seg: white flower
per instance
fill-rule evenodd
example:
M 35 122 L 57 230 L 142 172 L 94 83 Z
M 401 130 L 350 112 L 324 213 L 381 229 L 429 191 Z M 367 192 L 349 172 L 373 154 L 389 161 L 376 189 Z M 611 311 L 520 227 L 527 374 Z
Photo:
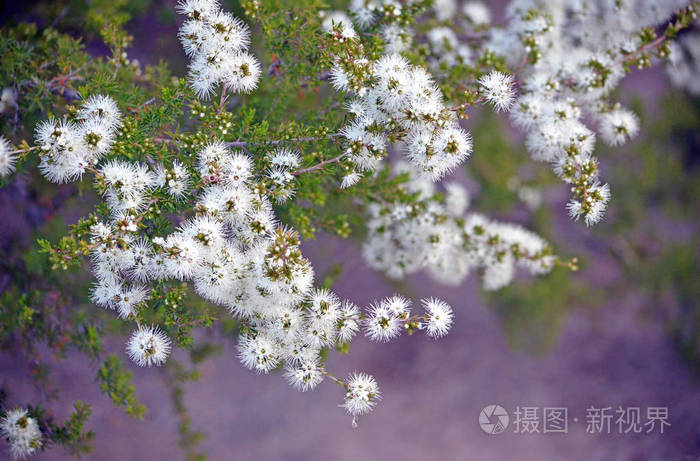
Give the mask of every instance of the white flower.
M 298 168 L 300 164 L 300 155 L 299 151 L 295 150 L 291 150 L 286 148 L 279 148 L 274 151 L 269 155 L 269 159 L 272 165 L 283 168 L 291 170 Z
M 385 42 L 385 53 L 389 54 L 392 53 L 400 53 L 409 50 L 412 42 L 413 32 L 405 27 L 402 27 L 395 23 L 392 23 L 381 26 L 380 32 Z
M 156 177 L 146 166 L 139 163 L 129 163 L 118 160 L 112 160 L 102 166 L 101 173 L 106 186 L 105 195 L 108 204 L 115 211 L 135 210 L 141 207 L 144 203 L 144 195 L 150 188 L 156 184 Z
M 427 36 L 432 52 L 437 55 L 441 55 L 455 50 L 458 45 L 458 38 L 452 29 L 448 27 L 439 27 L 432 29 L 428 32 Z
M 453 18 L 457 10 L 458 4 L 456 0 L 435 0 L 433 3 L 433 9 L 438 20 L 439 21 L 444 21 Z
M 639 130 L 639 118 L 633 113 L 624 109 L 619 109 L 603 114 L 600 118 L 600 133 L 602 138 L 609 144 L 613 146 L 617 146 L 623 144 L 628 140 L 636 136 Z
M 244 183 L 249 180 L 252 175 L 252 161 L 248 156 L 239 152 L 235 152 L 225 164 L 224 173 L 224 178 L 225 182 L 231 185 L 236 186 L 242 185 Z
M 0 136 L 0 176 L 4 176 L 8 175 L 14 171 L 15 167 L 15 163 L 17 158 L 16 154 L 12 153 L 12 146 L 6 138 Z
M 343 176 L 341 183 L 341 188 L 346 189 L 351 187 L 358 183 L 362 179 L 363 175 L 354 171 Z
M 610 198 L 610 189 L 608 184 L 601 185 L 596 181 L 589 187 L 587 197 L 582 201 L 574 199 L 570 200 L 567 205 L 567 209 L 571 218 L 577 220 L 583 216 L 585 223 L 589 226 L 598 223 L 602 218 Z
M 383 303 L 392 315 L 397 318 L 402 319 L 408 318 L 410 316 L 410 312 L 411 300 L 407 299 L 400 295 L 396 294 L 394 296 L 385 299 Z
M 75 124 L 64 119 L 59 121 L 49 119 L 41 122 L 35 129 L 35 141 L 41 149 L 39 168 L 44 176 L 51 182 L 61 183 L 71 181 L 81 176 L 85 169 L 85 165 L 81 155 L 84 150 L 78 130 Z
M 544 114 L 543 105 L 547 104 L 542 99 L 539 93 L 526 93 L 520 97 L 513 108 L 510 112 L 510 117 L 517 126 L 525 130 L 532 128 L 540 121 Z
M 463 12 L 472 23 L 476 25 L 489 24 L 491 21 L 491 13 L 487 5 L 480 1 L 468 1 L 463 4 L 462 9 Z
M 148 287 L 141 285 L 133 285 L 127 288 L 122 288 L 122 291 L 117 295 L 113 297 L 112 302 L 115 306 L 121 318 L 126 318 L 135 313 L 135 307 L 144 301 L 148 298 Z
M 120 119 L 121 115 L 115 102 L 107 96 L 101 95 L 93 95 L 86 101 L 76 115 L 76 122 L 69 121 L 64 118 L 60 121 L 49 119 L 42 122 L 35 128 L 35 139 L 38 146 L 41 150 L 39 167 L 43 175 L 50 181 L 59 183 L 71 181 L 80 177 L 90 167 L 97 163 L 100 157 L 111 151 L 117 129 L 121 123 Z
M 218 141 L 213 141 L 205 145 L 203 149 L 198 152 L 198 169 L 199 173 L 207 183 L 220 181 L 222 173 L 230 159 L 230 153 L 225 143 Z M 251 167 L 248 163 L 248 169 Z
M 178 34 L 186 54 L 191 57 L 188 77 L 189 83 L 199 98 L 208 99 L 218 84 L 222 84 L 229 90 L 236 93 L 248 93 L 255 89 L 261 74 L 261 68 L 258 60 L 247 52 L 250 41 L 250 32 L 246 24 L 229 13 L 221 11 L 217 1 L 207 0 L 184 0 L 179 3 L 177 8 L 179 13 L 186 15 L 188 19 L 183 24 Z
M 189 173 L 185 166 L 175 159 L 171 168 L 167 168 L 163 165 L 158 165 L 155 175 L 155 185 L 165 188 L 167 193 L 175 198 L 181 198 L 186 194 L 191 182 Z
M 289 382 L 294 388 L 303 392 L 314 389 L 324 378 L 324 371 L 315 360 L 301 360 L 299 365 L 286 367 L 285 376 Z
M 350 81 L 348 76 L 341 66 L 339 64 L 335 64 L 331 67 L 330 74 L 330 81 L 334 88 L 338 91 L 346 91 L 349 89 L 349 85 Z
M 131 251 L 133 254 L 133 265 L 128 271 L 129 276 L 136 281 L 143 282 L 147 281 L 152 275 L 150 272 L 153 255 L 153 251 L 151 246 L 147 239 L 141 238 L 132 243 L 131 247 Z
M 499 261 L 497 260 L 486 266 L 483 274 L 482 281 L 484 290 L 489 291 L 495 291 L 500 289 L 507 285 L 512 281 L 515 271 L 515 263 L 512 255 L 508 254 Z
M 244 366 L 259 373 L 267 373 L 271 370 L 276 367 L 279 362 L 279 352 L 271 339 L 261 333 L 254 337 L 250 336 L 242 336 L 239 341 L 238 348 L 238 356 Z
M 344 402 L 341 406 L 346 410 L 349 415 L 353 416 L 353 423 L 356 417 L 367 413 L 373 409 L 381 398 L 381 393 L 374 377 L 363 373 L 352 373 L 349 377 L 345 385 L 346 391 Z
M 470 197 L 465 187 L 458 183 L 454 182 L 450 182 L 445 185 L 446 194 L 445 195 L 445 206 L 447 211 L 451 216 L 458 217 L 462 216 L 470 204 Z
M 236 93 L 249 93 L 256 88 L 262 71 L 259 63 L 257 59 L 248 53 L 241 53 L 234 56 L 229 57 L 225 67 L 225 74 L 223 80 L 227 88 Z
M 498 71 L 494 71 L 482 77 L 479 82 L 482 88 L 482 93 L 487 100 L 492 103 L 497 111 L 509 111 L 515 99 L 513 84 L 513 77 Z
M 115 275 L 108 276 L 107 274 L 112 274 L 109 272 L 105 272 L 106 276 L 101 278 L 93 287 L 91 293 L 91 300 L 95 303 L 103 307 L 113 309 L 115 309 L 114 300 L 121 296 L 122 287 L 120 282 Z
M 333 324 L 337 319 L 340 314 L 340 302 L 336 294 L 326 289 L 318 289 L 312 291 L 309 296 L 310 305 L 309 308 L 313 319 L 326 324 Z
M 27 409 L 14 409 L 7 411 L 0 421 L 0 434 L 9 441 L 11 454 L 14 459 L 21 459 L 33 454 L 42 446 L 42 434 L 36 419 L 28 415 Z
M 208 17 L 216 11 L 219 7 L 218 0 L 181 0 L 176 7 L 177 12 L 190 18 L 198 20 Z
M 425 318 L 427 334 L 434 338 L 438 338 L 447 334 L 453 323 L 453 315 L 451 307 L 447 303 L 435 298 L 422 299 L 422 304 L 426 311 Z
M 84 156 L 86 162 L 95 163 L 103 155 L 111 150 L 114 140 L 114 131 L 107 125 L 98 119 L 90 118 L 83 122 L 79 127 L 78 135 L 81 139 L 87 155 Z
M 401 331 L 401 322 L 392 311 L 388 303 L 384 301 L 369 306 L 370 311 L 367 318 L 364 320 L 366 336 L 375 341 L 385 342 L 399 335 Z M 392 307 L 402 307 L 397 304 Z
M 338 340 L 342 343 L 348 343 L 355 335 L 359 330 L 360 309 L 356 305 L 349 301 L 345 300 L 342 304 L 340 317 L 337 322 L 338 332 Z
M 97 121 L 109 128 L 113 130 L 117 128 L 121 125 L 121 113 L 115 101 L 110 97 L 106 95 L 92 95 L 84 102 L 77 114 L 77 118 L 84 121 L 91 120 Z
M 4 113 L 9 110 L 17 108 L 17 90 L 13 87 L 4 87 L 0 95 L 0 113 Z
M 353 27 L 352 21 L 346 13 L 342 11 L 331 11 L 326 14 L 322 22 L 322 29 L 326 32 L 332 32 L 334 25 L 338 27 L 342 36 L 347 39 L 355 38 L 357 35 Z
M 127 351 L 131 359 L 139 366 L 159 366 L 166 361 L 171 350 L 171 343 L 169 338 L 157 327 L 149 326 L 151 327 L 142 327 L 134 331 L 127 344 Z
M 360 28 L 365 29 L 372 25 L 376 20 L 376 14 L 380 4 L 380 1 L 372 0 L 352 0 L 350 6 L 350 10 L 353 14 L 353 18 Z

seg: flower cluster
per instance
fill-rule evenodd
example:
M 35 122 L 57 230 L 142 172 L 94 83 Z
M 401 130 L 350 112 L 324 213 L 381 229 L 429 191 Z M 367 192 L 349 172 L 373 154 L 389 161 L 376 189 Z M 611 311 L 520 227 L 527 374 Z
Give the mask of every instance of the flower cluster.
M 550 272 L 557 260 L 548 244 L 538 236 L 516 225 L 497 222 L 476 213 L 465 213 L 469 202 L 466 192 L 460 184 L 452 183 L 446 188 L 444 203 L 434 199 L 435 190 L 432 183 L 416 178 L 413 173 L 413 179 L 404 187 L 419 194 L 419 202 L 376 204 L 368 207 L 368 235 L 363 247 L 363 256 L 369 266 L 385 273 L 392 278 L 398 279 L 424 269 L 438 281 L 448 284 L 460 284 L 473 269 L 482 272 L 483 285 L 486 290 L 496 290 L 510 283 L 514 275 L 516 265 L 536 275 Z M 404 164 L 398 164 L 397 172 L 411 172 L 411 168 Z
M 235 93 L 247 93 L 256 88 L 261 72 L 260 64 L 256 58 L 247 52 L 250 41 L 250 32 L 246 24 L 231 14 L 220 10 L 217 0 L 182 0 L 178 5 L 177 10 L 187 18 L 179 30 L 179 37 L 186 54 L 191 58 L 189 69 L 189 83 L 200 98 L 208 99 L 218 84 Z
M 11 455 L 16 459 L 20 459 L 32 454 L 42 445 L 42 434 L 36 419 L 28 415 L 27 409 L 14 409 L 6 412 L 0 421 L 0 434 L 9 442 Z
M 301 156 L 299 151 L 284 148 L 280 148 L 268 153 L 267 158 L 270 165 L 266 172 L 266 176 L 269 181 L 269 193 L 277 203 L 283 203 L 291 199 L 295 192 L 294 173 L 301 163 Z
M 687 91 L 694 96 L 700 95 L 700 81 L 697 77 L 700 72 L 700 33 L 697 28 L 681 36 L 678 41 L 670 43 L 670 51 L 669 62 L 666 68 L 667 73 L 672 84 Z
M 436 300 L 425 300 L 426 315 L 411 318 L 408 311 L 409 302 L 397 295 L 372 306 L 366 315 L 350 301 L 340 299 L 331 291 L 314 289 L 314 273 L 310 262 L 301 254 L 299 236 L 295 231 L 278 225 L 270 197 L 282 203 L 293 195 L 293 173 L 300 165 L 300 153 L 281 147 L 268 152 L 265 161 L 269 168 L 262 174 L 256 173 L 254 161 L 248 154 L 233 150 L 223 141 L 211 141 L 200 149 L 195 161 L 184 164 L 175 160 L 170 167 L 114 158 L 90 168 L 102 189 L 108 213 L 107 219 L 94 222 L 90 227 L 90 254 L 96 282 L 90 297 L 98 305 L 115 311 L 123 319 L 136 321 L 137 327 L 127 342 L 127 354 L 139 366 L 159 366 L 166 361 L 171 350 L 171 340 L 156 326 L 140 326 L 139 311 L 147 305 L 158 283 L 170 280 L 190 282 L 202 299 L 226 307 L 242 324 L 237 353 L 243 365 L 261 374 L 280 366 L 286 367 L 285 376 L 292 386 L 302 391 L 311 390 L 328 375 L 321 363 L 322 349 L 348 343 L 364 325 L 367 336 L 383 340 L 396 336 L 400 329 L 425 329 L 430 336 L 439 337 L 447 332 L 452 322 L 452 313 L 448 305 Z M 193 177 L 201 178 L 192 206 L 195 215 L 184 220 L 173 233 L 159 235 L 149 231 L 144 219 L 160 196 L 186 200 Z M 78 113 L 78 119 L 109 120 L 112 127 L 120 126 L 119 113 L 113 101 L 106 96 L 96 96 L 88 101 L 99 101 L 100 112 L 85 108 Z M 360 391 L 351 378 L 348 383 L 333 377 L 344 385 L 354 397 L 343 405 L 355 418 L 373 407 L 377 398 L 356 394 Z M 391 331 L 385 330 L 382 314 L 386 308 L 392 316 Z M 365 405 L 347 403 L 360 398 L 365 400 Z M 75 126 L 74 121 L 64 120 L 60 126 Z M 70 174 L 64 179 L 77 179 L 78 174 Z M 102 153 L 111 146 L 111 138 Z
M 35 140 L 41 151 L 39 168 L 44 176 L 51 182 L 60 183 L 72 181 L 81 177 L 84 172 L 98 163 L 101 157 L 111 150 L 117 130 L 121 123 L 121 114 L 115 102 L 107 96 L 98 95 L 90 97 L 83 103 L 74 120 L 68 120 L 65 116 L 62 120 L 49 119 L 42 122 L 36 128 Z
M 397 54 L 391 54 L 371 63 L 361 59 L 337 63 L 332 70 L 332 82 L 338 91 L 351 91 L 356 97 L 348 103 L 348 109 L 354 116 L 351 122 L 342 129 L 342 135 L 347 141 L 346 156 L 353 166 L 352 175 L 362 172 L 370 172 L 376 169 L 380 160 L 386 155 L 389 140 L 401 140 L 407 159 L 420 171 L 435 182 L 461 163 L 472 153 L 471 135 L 459 127 L 456 117 L 442 102 L 442 96 L 429 73 L 423 68 L 410 65 L 404 58 Z
M 442 65 L 452 67 L 458 64 L 469 64 L 472 60 L 472 49 L 467 45 L 460 42 L 458 36 L 452 28 L 444 26 L 440 26 L 431 29 L 427 32 L 426 36 L 430 52 L 429 61 L 432 72 L 439 72 Z
M 661 2 L 640 1 L 583 3 L 579 0 L 555 2 L 523 0 L 513 0 L 508 7 L 509 22 L 505 30 L 494 29 L 487 47 L 506 57 L 508 63 L 515 67 L 526 61 L 522 96 L 511 113 L 514 123 L 528 132 L 527 147 L 535 159 L 551 163 L 556 173 L 571 186 L 572 197 L 567 207 L 573 219 L 583 218 L 589 226 L 602 218 L 610 196 L 609 185 L 600 183 L 598 176 L 598 163 L 593 154 L 596 137 L 594 131 L 583 122 L 585 116 L 597 122 L 599 135 L 607 144 L 618 146 L 638 133 L 638 121 L 635 115 L 608 100 L 610 94 L 624 76 L 629 64 L 646 65 L 649 58 L 644 49 L 663 43 L 661 39 L 653 41 L 648 28 L 668 19 L 675 12 L 687 4 L 680 0 Z
M 353 418 L 352 425 L 356 427 L 356 418 L 361 415 L 367 413 L 373 409 L 381 398 L 381 393 L 374 377 L 361 373 L 354 373 L 350 375 L 346 388 L 345 400 L 342 406 Z
M 474 65 L 475 49 L 471 43 L 467 43 L 459 37 L 462 33 L 490 24 L 491 14 L 489 8 L 481 1 L 469 1 L 462 4 L 460 15 L 458 2 L 454 0 L 435 0 L 432 5 L 435 16 L 439 23 L 435 26 L 430 28 L 425 34 L 425 39 L 427 43 L 428 62 L 433 73 L 440 76 L 445 68 L 451 68 L 457 65 Z
M 410 316 L 411 301 L 399 295 L 395 295 L 370 306 L 369 311 L 364 321 L 366 330 L 365 334 L 375 341 L 384 342 L 398 336 L 405 330 L 412 334 L 414 330 L 425 330 L 428 335 L 434 338 L 438 338 L 447 334 L 452 324 L 453 316 L 451 307 L 443 301 L 433 298 L 421 300 L 426 313 L 421 316 Z
M 407 24 L 406 17 L 413 17 L 419 15 L 423 10 L 422 1 L 411 0 L 404 2 L 397 2 L 393 0 L 353 0 L 350 4 L 350 12 L 358 27 L 362 30 L 376 28 L 385 43 L 384 51 L 389 54 L 394 53 L 400 53 L 406 51 L 411 47 L 413 39 L 413 32 Z

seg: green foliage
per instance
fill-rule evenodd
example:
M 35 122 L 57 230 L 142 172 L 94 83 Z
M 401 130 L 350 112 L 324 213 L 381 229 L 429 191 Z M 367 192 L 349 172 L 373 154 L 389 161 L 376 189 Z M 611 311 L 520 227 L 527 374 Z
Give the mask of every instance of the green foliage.
M 94 437 L 93 431 L 86 431 L 84 427 L 91 414 L 91 409 L 89 405 L 79 400 L 74 403 L 74 410 L 68 420 L 61 426 L 56 425 L 49 423 L 50 441 L 59 444 L 63 446 L 69 454 L 81 458 L 81 456 L 90 453 L 92 448 L 90 442 Z
M 146 411 L 146 407 L 136 399 L 134 386 L 131 383 L 132 373 L 124 369 L 121 358 L 111 353 L 104 361 L 100 367 L 97 377 L 101 390 L 118 406 L 123 407 L 127 414 L 135 418 L 142 419 Z
M 180 437 L 178 443 L 179 447 L 184 451 L 187 461 L 202 461 L 207 458 L 201 453 L 197 452 L 197 446 L 206 439 L 206 434 L 199 431 L 193 431 L 191 425 L 191 418 L 188 413 L 184 401 L 184 385 L 188 382 L 198 380 L 200 375 L 196 368 L 188 370 L 184 365 L 171 359 L 167 364 L 169 372 L 168 385 L 171 389 L 170 395 L 174 409 L 179 420 L 178 429 Z M 206 359 L 208 356 L 215 355 L 220 352 L 220 348 L 205 345 L 201 348 L 192 351 L 191 356 L 195 365 Z

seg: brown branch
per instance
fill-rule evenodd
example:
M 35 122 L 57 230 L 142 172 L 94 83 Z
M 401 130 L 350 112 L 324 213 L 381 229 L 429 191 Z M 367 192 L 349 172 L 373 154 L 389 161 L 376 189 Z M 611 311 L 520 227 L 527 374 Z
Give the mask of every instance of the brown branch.
M 336 163 L 342 160 L 347 154 L 347 151 L 338 156 L 331 159 L 325 160 L 317 164 L 310 167 L 297 170 L 291 173 L 292 175 L 297 176 L 306 173 L 319 170 L 325 166 L 331 164 Z
M 634 59 L 639 55 L 647 51 L 657 47 L 667 40 L 666 35 L 661 35 L 651 42 L 641 47 L 637 50 L 625 56 L 621 59 L 615 62 L 614 65 L 615 66 L 632 61 Z
M 21 149 L 9 152 L 9 154 L 19 154 L 28 152 L 39 149 L 39 146 L 36 146 L 25 149 Z
M 264 141 L 257 143 L 245 141 L 233 141 L 224 143 L 229 147 L 237 147 L 244 148 L 248 146 L 257 144 L 264 145 L 269 145 L 269 146 L 287 143 L 310 142 L 328 139 L 332 140 L 337 137 L 341 136 L 341 134 L 331 134 L 323 138 L 314 137 L 304 137 Z M 171 144 L 175 141 L 171 138 L 159 137 L 154 138 L 154 142 L 161 143 Z

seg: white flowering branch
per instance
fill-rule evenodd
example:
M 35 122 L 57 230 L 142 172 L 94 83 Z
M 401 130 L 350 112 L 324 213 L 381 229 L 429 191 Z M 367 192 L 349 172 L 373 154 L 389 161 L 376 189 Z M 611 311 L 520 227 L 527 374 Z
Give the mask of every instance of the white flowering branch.
M 338 93 L 325 110 L 334 111 L 344 102 L 349 116 L 342 127 L 285 133 L 271 140 L 246 126 L 233 142 L 231 115 L 226 106 L 229 96 L 254 92 L 263 73 L 259 62 L 249 51 L 250 32 L 246 23 L 221 9 L 215 0 L 181 0 L 176 9 L 187 18 L 177 34 L 190 61 L 187 82 L 202 103 L 193 104 L 197 118 L 214 113 L 219 129 L 194 135 L 160 132 L 131 147 L 159 146 L 160 153 L 151 151 L 136 158 L 115 151 L 129 136 L 129 127 L 117 103 L 109 95 L 92 95 L 81 101 L 79 109 L 61 118 L 44 120 L 35 127 L 35 145 L 13 149 L 8 140 L 0 137 L 0 176 L 13 172 L 18 155 L 37 154 L 41 174 L 54 184 L 76 181 L 89 172 L 104 202 L 84 230 L 85 238 L 78 250 L 57 248 L 53 253 L 65 262 L 88 254 L 95 279 L 91 301 L 137 326 L 127 343 L 127 353 L 139 366 L 161 366 L 173 348 L 169 336 L 143 314 L 155 294 L 175 313 L 181 298 L 167 296 L 172 285 L 188 283 L 202 299 L 227 309 L 240 326 L 237 356 L 245 367 L 263 374 L 282 366 L 288 383 L 302 391 L 313 390 L 325 377 L 344 388 L 343 408 L 355 419 L 373 409 L 382 396 L 375 378 L 360 372 L 340 380 L 323 367 L 323 350 L 347 345 L 359 332 L 379 343 L 421 330 L 435 339 L 446 335 L 453 323 L 452 307 L 435 298 L 421 300 L 422 314 L 411 314 L 411 301 L 394 294 L 363 309 L 325 289 L 316 288 L 315 270 L 301 252 L 299 232 L 280 223 L 273 204 L 288 204 L 306 181 L 335 177 L 340 188 L 361 190 L 351 202 L 366 212 L 367 237 L 361 249 L 368 265 L 394 279 L 423 270 L 445 284 L 459 284 L 471 273 L 478 273 L 486 290 L 496 290 L 512 282 L 517 268 L 536 275 L 550 272 L 557 264 L 576 270 L 577 260 L 561 260 L 545 240 L 520 226 L 494 221 L 469 209 L 469 195 L 462 185 L 447 182 L 441 194 L 435 185 L 472 155 L 472 136 L 459 124 L 468 107 L 490 105 L 496 112 L 510 112 L 513 122 L 527 132 L 526 144 L 534 159 L 547 162 L 571 188 L 570 215 L 591 225 L 601 219 L 610 198 L 609 185 L 600 183 L 597 160 L 593 156 L 597 133 L 584 124 L 586 115 L 598 123 L 597 134 L 611 145 L 620 145 L 636 135 L 640 124 L 635 115 L 608 100 L 632 59 L 643 63 L 648 52 L 663 49 L 671 33 L 656 37 L 649 29 L 676 11 L 680 27 L 695 15 L 695 6 L 674 0 L 638 13 L 638 2 L 593 4 L 596 14 L 582 15 L 558 2 L 512 0 L 505 29 L 486 28 L 491 16 L 486 7 L 469 1 L 458 15 L 456 1 L 442 0 L 433 12 L 440 23 L 419 37 L 406 25 L 424 10 L 425 2 L 351 1 L 352 18 L 343 12 L 326 12 L 320 21 L 323 49 L 332 68 L 316 80 L 328 80 Z M 0 428 L 19 453 L 31 454 L 42 442 L 26 412 L 7 413 Z M 332 148 L 313 164 L 295 149 L 314 142 Z M 48 83 L 48 90 L 60 91 L 77 78 L 79 69 Z M 114 76 L 119 75 L 123 44 L 114 43 Z M 280 77 L 284 62 L 275 58 L 265 74 Z M 159 100 L 152 98 L 127 111 L 134 117 Z M 381 39 L 384 55 L 365 48 L 369 41 Z M 392 193 L 373 189 L 385 175 Z M 177 227 L 160 216 L 162 209 L 176 216 Z M 453 93 L 445 85 L 466 74 Z M 220 88 L 219 104 L 206 102 Z M 414 39 L 421 53 L 410 53 Z M 519 82 L 505 70 L 515 68 Z M 24 431 L 17 432 L 17 421 L 23 421 Z

